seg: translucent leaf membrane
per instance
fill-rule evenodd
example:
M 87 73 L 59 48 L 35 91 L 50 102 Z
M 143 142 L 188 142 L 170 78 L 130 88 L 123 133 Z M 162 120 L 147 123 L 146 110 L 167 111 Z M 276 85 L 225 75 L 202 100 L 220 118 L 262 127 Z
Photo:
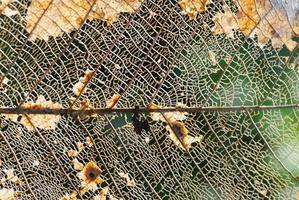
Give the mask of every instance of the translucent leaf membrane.
M 233 38 L 224 33 L 215 35 L 212 30 L 215 25 L 213 18 L 227 7 L 237 16 L 240 1 L 215 1 L 200 5 L 200 9 L 184 10 L 177 1 L 157 1 L 142 1 L 134 12 L 122 12 L 112 24 L 107 26 L 107 20 L 93 17 L 94 13 L 80 17 L 88 19 L 71 28 L 58 30 L 56 36 L 49 31 L 48 39 L 38 38 L 32 39 L 32 34 L 26 30 L 27 23 L 26 18 L 31 1 L 11 1 L 8 6 L 19 13 L 12 15 L 0 14 L 0 108 L 17 107 L 36 100 L 42 94 L 46 100 L 60 105 L 64 108 L 85 109 L 106 108 L 115 95 L 120 95 L 115 108 L 147 107 L 152 102 L 161 108 L 174 107 L 184 103 L 187 107 L 271 106 L 298 104 L 299 92 L 298 49 L 291 51 L 285 46 L 277 48 L 270 40 L 261 47 L 258 42 L 262 30 L 248 38 L 241 29 L 232 30 Z M 21 181 L 21 185 L 7 180 L 0 188 L 13 189 L 15 197 L 22 199 L 59 199 L 77 192 L 77 199 L 91 199 L 108 186 L 110 194 L 119 199 L 295 199 L 299 189 L 297 178 L 299 174 L 298 107 L 289 109 L 259 110 L 209 111 L 188 113 L 182 122 L 192 137 L 203 137 L 200 142 L 194 142 L 187 152 L 173 142 L 166 127 L 171 128 L 166 120 L 154 121 L 148 113 L 139 113 L 141 120 L 148 120 L 150 128 L 136 133 L 132 124 L 132 113 L 112 113 L 82 117 L 78 115 L 61 115 L 54 130 L 46 130 L 35 126 L 31 132 L 16 119 L 12 121 L 1 116 L 0 129 L 0 179 L 6 176 L 4 169 L 14 169 L 14 173 Z M 94 161 L 101 170 L 102 183 L 97 183 L 98 190 L 89 190 L 80 197 L 81 179 L 76 175 L 89 161 Z M 288 12 L 293 21 L 298 16 Z M 56 22 L 50 15 L 44 15 L 50 17 L 51 24 Z M 72 91 L 80 83 L 78 92 Z M 289 9 L 290 3 L 283 7 Z M 295 36 L 293 42 L 299 42 Z M 136 184 L 127 184 L 132 180 Z

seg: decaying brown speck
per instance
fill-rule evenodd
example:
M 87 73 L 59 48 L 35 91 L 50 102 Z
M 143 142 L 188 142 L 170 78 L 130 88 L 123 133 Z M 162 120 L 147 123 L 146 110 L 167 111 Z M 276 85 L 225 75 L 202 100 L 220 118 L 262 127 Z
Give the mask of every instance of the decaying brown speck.
M 83 100 L 78 100 L 79 106 L 77 105 L 76 104 L 71 106 L 72 109 L 77 110 L 84 111 L 89 110 L 93 110 L 94 108 L 90 103 L 89 99 L 84 98 Z M 83 113 L 78 113 L 80 114 L 76 116 L 77 118 L 77 120 L 81 120 L 89 117 L 97 117 L 97 114 L 88 115 L 88 116 L 83 114 L 85 113 L 81 112 Z M 76 98 L 72 97 L 68 99 L 72 105 L 76 100 Z
M 0 90 L 4 88 L 6 88 L 4 87 L 8 84 L 9 80 L 7 77 L 0 76 Z
M 78 176 L 81 180 L 81 185 L 80 190 L 81 194 L 83 194 L 87 192 L 89 190 L 95 191 L 97 188 L 97 184 L 102 183 L 103 181 L 103 180 L 100 176 L 102 171 L 97 165 L 94 161 L 89 161 L 84 167 L 81 172 L 78 173 Z
M 38 39 L 36 38 L 48 41 L 50 36 L 56 37 L 61 36 L 64 32 L 68 33 L 79 28 L 83 22 L 85 17 L 90 20 L 97 19 L 105 21 L 110 25 L 118 20 L 120 13 L 134 13 L 141 5 L 143 1 L 137 0 L 96 0 L 96 1 L 92 9 L 91 8 L 93 1 L 91 0 L 32 0 L 27 12 L 26 20 L 27 22 L 26 29 L 28 32 L 32 32 L 29 39 L 32 40 Z
M 171 123 L 172 128 L 168 125 L 167 124 L 166 129 L 169 133 L 169 138 L 178 146 L 184 149 L 185 150 L 189 150 L 193 142 L 201 142 L 203 137 L 202 135 L 194 137 L 189 135 L 188 136 L 188 131 L 186 128 L 184 123 L 179 121 L 174 121 L 176 122 Z
M 189 114 L 185 112 L 181 112 L 177 111 L 178 112 L 166 112 L 163 114 L 156 112 L 152 112 L 151 115 L 152 119 L 156 121 L 160 121 L 165 122 L 167 123 L 166 128 L 166 129 L 169 133 L 169 138 L 178 146 L 179 146 L 185 150 L 189 150 L 189 147 L 190 149 L 192 143 L 197 142 L 201 142 L 202 140 L 202 135 L 201 135 L 194 137 L 189 135 L 187 129 L 182 121 L 188 118 L 187 117 L 186 115 Z M 159 108 L 156 104 L 152 103 L 147 106 L 151 109 L 155 109 Z M 186 107 L 186 105 L 179 103 L 175 106 L 178 107 Z

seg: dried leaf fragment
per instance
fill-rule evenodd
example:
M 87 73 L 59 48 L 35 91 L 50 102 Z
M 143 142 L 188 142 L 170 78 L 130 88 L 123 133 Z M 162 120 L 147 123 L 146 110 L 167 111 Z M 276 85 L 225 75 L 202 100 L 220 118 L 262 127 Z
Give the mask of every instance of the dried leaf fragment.
M 62 200 L 77 200 L 77 192 L 74 191 L 70 194 L 66 194 L 61 198 L 59 199 Z
M 15 200 L 16 198 L 14 196 L 14 189 L 10 188 L 11 189 L 3 188 L 1 189 L 0 190 L 0 199 L 3 200 Z
M 177 111 L 175 112 L 165 112 L 164 114 L 165 118 L 164 118 L 162 114 L 157 112 L 152 112 L 151 114 L 151 118 L 155 121 L 160 121 L 164 122 L 168 121 L 172 123 L 172 122 L 179 121 L 177 120 L 181 121 L 186 119 L 188 114 L 187 112 L 181 112 Z M 156 104 L 152 103 L 151 102 L 148 106 L 148 108 L 152 109 L 156 109 L 159 108 Z M 179 103 L 177 103 L 176 107 L 186 107 L 186 105 Z M 166 117 L 167 120 L 165 120 Z
M 187 14 L 191 20 L 196 19 L 196 18 L 199 13 L 203 13 L 205 10 L 206 5 L 210 4 L 211 2 L 208 0 L 180 0 L 178 3 L 181 9 L 183 14 Z
M 26 20 L 27 22 L 26 30 L 29 32 L 32 32 L 29 39 L 33 41 L 38 38 L 47 41 L 50 36 L 56 37 L 61 36 L 64 32 L 68 33 L 79 28 L 83 22 L 83 19 L 88 15 L 87 19 L 91 20 L 95 19 L 99 19 L 105 21 L 109 24 L 111 24 L 117 20 L 119 16 L 122 12 L 132 13 L 140 7 L 142 1 L 136 0 L 96 0 L 95 4 L 89 14 L 88 12 L 91 8 L 93 1 L 89 0 L 43 0 L 32 0 L 27 12 Z
M 165 129 L 169 132 L 169 136 L 172 141 L 178 146 L 179 146 L 185 150 L 189 150 L 189 149 L 194 142 L 201 142 L 202 138 L 202 136 L 193 137 L 193 136 L 188 135 L 188 131 L 185 125 L 182 121 L 186 119 L 187 112 L 181 112 L 178 111 L 174 112 L 168 112 L 164 113 L 164 117 L 161 113 L 154 113 L 156 112 L 151 113 L 151 116 L 153 120 L 167 122 L 168 124 Z M 147 106 L 151 109 L 155 109 L 159 108 L 156 104 L 152 103 Z M 179 103 L 175 106 L 178 107 L 186 107 L 186 105 Z
M 150 138 L 149 137 L 145 137 L 145 142 L 148 144 L 150 142 Z
M 86 86 L 87 84 L 90 80 L 92 76 L 94 71 L 92 70 L 86 70 L 84 76 L 78 80 L 80 81 L 76 83 L 73 87 L 73 91 L 76 96 L 79 96 L 85 92 L 86 92 L 87 88 Z
M 216 65 L 218 63 L 216 59 L 216 56 L 214 52 L 210 50 L 208 50 L 208 56 L 210 61 L 211 61 L 213 65 Z
M 280 48 L 285 44 L 287 48 L 291 51 L 296 47 L 297 43 L 291 39 L 295 36 L 298 36 L 299 32 L 299 26 L 298 19 L 299 15 L 297 14 L 293 17 L 289 17 L 295 12 L 291 9 L 285 9 L 284 7 L 288 7 L 288 5 L 283 6 L 280 4 L 273 4 L 271 0 L 262 0 L 258 1 L 252 0 L 239 0 L 234 2 L 238 4 L 239 11 L 235 14 L 231 12 L 228 6 L 224 6 L 224 13 L 219 13 L 214 16 L 213 21 L 215 22 L 215 26 L 212 28 L 212 32 L 215 34 L 225 33 L 228 37 L 233 38 L 234 30 L 239 30 L 247 37 L 254 37 L 254 35 L 257 35 L 259 47 L 263 47 L 270 39 L 274 48 Z M 285 4 L 291 4 L 294 2 L 290 1 L 291 2 L 285 2 Z
M 4 118 L 16 122 L 18 122 L 22 124 L 30 131 L 34 130 L 34 127 L 43 129 L 48 130 L 54 129 L 57 127 L 57 123 L 60 121 L 61 117 L 60 115 L 37 114 L 29 114 L 25 115 L 19 114 L 21 115 L 15 114 L 3 114 Z M 44 109 L 48 108 L 55 109 L 61 109 L 62 105 L 58 103 L 54 103 L 51 101 L 47 101 L 44 97 L 43 95 L 39 95 L 36 101 L 37 102 L 28 102 L 21 105 L 21 108 L 32 109 Z M 21 120 L 19 122 L 18 120 L 19 116 L 21 116 Z
M 39 166 L 40 164 L 39 160 L 34 160 L 33 163 L 33 167 Z
M 265 189 L 266 190 L 263 190 L 259 192 L 263 197 L 267 197 L 269 193 L 269 191 Z
M 97 184 L 102 183 L 103 181 L 103 180 L 100 176 L 102 171 L 96 164 L 94 161 L 89 161 L 84 167 L 77 175 L 81 180 L 81 186 L 80 190 L 81 194 L 83 194 L 87 192 L 89 190 L 95 191 L 97 188 Z
M 86 136 L 86 142 L 85 143 L 89 146 L 87 147 L 92 147 L 93 146 L 93 142 L 92 138 L 88 136 L 87 138 Z
M 75 157 L 80 153 L 76 150 L 67 150 L 67 153 L 69 157 Z
M 299 200 L 299 192 L 297 192 L 296 195 L 295 199 L 296 197 L 296 200 Z
M 18 10 L 11 9 L 9 6 L 10 3 L 14 1 L 15 0 L 2 0 L 2 2 L 0 4 L 0 13 L 7 16 L 8 17 L 15 15 L 19 13 Z M 0 83 L 0 87 L 1 89 L 1 85 Z
M 119 100 L 121 96 L 118 94 L 114 94 L 111 98 L 106 101 L 106 108 L 112 108 L 116 107 L 116 105 Z
M 107 187 L 109 186 L 105 187 L 101 190 L 99 194 L 93 197 L 93 200 L 118 200 L 118 199 L 114 197 L 114 196 L 109 193 L 109 187 Z M 121 200 L 120 198 L 119 200 Z
M 14 174 L 14 169 L 13 168 L 7 169 L 9 170 L 5 169 L 3 170 L 6 174 L 6 180 L 19 184 L 21 182 L 19 178 L 15 175 Z
M 84 148 L 84 144 L 81 142 L 76 142 L 77 147 L 79 152 L 81 152 Z
M 194 137 L 189 135 L 188 136 L 188 131 L 186 128 L 184 123 L 179 121 L 175 121 L 177 122 L 171 123 L 172 128 L 168 125 L 167 124 L 166 129 L 169 133 L 169 136 L 172 141 L 178 146 L 185 150 L 189 150 L 191 147 L 192 143 L 199 142 L 201 142 L 203 137 L 202 135 Z
M 127 186 L 131 187 L 135 187 L 136 185 L 136 183 L 134 179 L 130 179 L 129 176 L 129 174 L 127 173 L 120 172 L 117 174 L 123 178 L 125 178 L 127 182 Z
M 0 80 L 2 80 L 0 83 L 0 89 L 3 89 L 8 83 L 9 79 L 6 77 L 4 77 L 0 76 Z
M 79 171 L 83 170 L 84 165 L 76 159 L 75 158 L 72 162 L 74 166 L 74 169 Z

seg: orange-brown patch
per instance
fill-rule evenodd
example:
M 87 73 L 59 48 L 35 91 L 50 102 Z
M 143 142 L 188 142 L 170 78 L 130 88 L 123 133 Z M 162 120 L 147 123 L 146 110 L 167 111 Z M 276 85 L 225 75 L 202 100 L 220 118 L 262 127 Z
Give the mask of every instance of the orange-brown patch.
M 101 171 L 98 167 L 97 167 L 93 165 L 89 164 L 85 167 L 84 174 L 85 178 L 86 176 L 86 181 L 90 182 L 96 180 L 99 175 L 100 177 Z
M 121 96 L 119 94 L 115 94 L 110 98 L 112 99 L 107 100 L 106 103 L 106 107 L 109 108 L 114 108 L 117 103 L 119 100 Z

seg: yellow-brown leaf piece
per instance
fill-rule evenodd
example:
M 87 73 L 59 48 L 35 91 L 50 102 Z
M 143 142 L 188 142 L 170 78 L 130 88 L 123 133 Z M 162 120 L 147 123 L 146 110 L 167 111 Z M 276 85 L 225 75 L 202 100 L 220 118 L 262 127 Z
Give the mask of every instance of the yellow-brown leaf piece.
M 75 192 L 73 192 L 70 194 L 66 194 L 61 198 L 59 199 L 62 200 L 77 200 L 77 192 L 73 191 Z
M 95 191 L 97 188 L 97 184 L 102 183 L 103 181 L 103 180 L 100 176 L 102 171 L 96 164 L 94 161 L 89 161 L 84 167 L 81 172 L 78 173 L 78 176 L 81 180 L 81 186 L 80 191 L 82 195 L 88 191 L 89 190 Z
M 84 165 L 76 159 L 75 158 L 72 162 L 74 166 L 74 169 L 79 171 L 83 170 Z
M 215 22 L 215 26 L 211 29 L 214 34 L 220 34 L 225 33 L 228 37 L 233 38 L 234 30 L 239 30 L 247 37 L 254 37 L 254 35 L 257 35 L 258 45 L 262 48 L 270 39 L 274 48 L 280 48 L 285 44 L 288 49 L 292 51 L 296 47 L 297 43 L 291 39 L 295 36 L 298 36 L 299 32 L 299 15 L 295 13 L 296 11 L 292 9 L 288 4 L 292 4 L 292 1 L 288 2 L 276 3 L 273 4 L 271 0 L 236 0 L 239 10 L 236 14 L 231 12 L 228 6 L 224 6 L 224 13 L 219 13 L 214 16 L 213 21 Z
M 12 0 L 2 0 L 2 2 L 0 4 L 0 13 L 9 17 L 15 15 L 19 13 L 18 11 L 11 8 L 9 6 L 10 3 L 14 1 Z
M 93 146 L 93 142 L 92 138 L 88 136 L 87 138 L 86 136 L 86 142 L 85 143 L 89 146 L 87 147 L 92 147 Z
M 166 112 L 164 113 L 165 119 L 162 114 L 158 112 L 152 112 L 150 113 L 151 117 L 154 121 L 161 121 L 165 122 L 169 121 L 170 123 L 174 122 L 178 120 L 181 121 L 186 119 L 187 117 L 186 115 L 189 113 L 185 112 L 181 112 L 178 111 L 174 112 Z M 153 103 L 150 103 L 148 106 L 148 108 L 152 109 L 156 109 L 160 108 L 160 107 Z M 177 103 L 176 107 L 185 107 L 187 106 L 181 103 Z
M 3 114 L 4 117 L 15 122 L 18 122 L 18 121 L 18 117 L 21 116 L 21 120 L 19 122 L 20 123 L 22 124 L 30 131 L 34 130 L 34 127 L 43 129 L 48 130 L 54 129 L 57 127 L 57 123 L 60 121 L 61 117 L 60 115 L 56 115 L 38 114 L 31 114 L 25 115 L 19 114 L 21 115 L 15 114 Z M 48 108 L 53 109 L 61 109 L 62 105 L 58 103 L 54 103 L 51 101 L 45 101 L 47 100 L 43 97 L 45 96 L 40 95 L 36 101 L 37 102 L 28 102 L 21 105 L 21 108 L 32 109 L 44 109 Z
M 130 174 L 121 172 L 117 174 L 119 174 L 119 176 L 120 176 L 125 179 L 126 179 L 127 185 L 127 186 L 131 187 L 135 187 L 136 185 L 136 183 L 134 179 L 130 179 L 129 176 L 129 175 Z
M 84 75 L 85 76 L 81 78 L 80 77 L 79 82 L 77 82 L 73 87 L 73 91 L 76 96 L 78 96 L 84 93 L 85 91 L 86 93 L 87 88 L 86 86 L 89 81 L 91 78 L 94 71 L 92 70 L 86 70 Z M 70 100 L 72 100 L 71 98 Z
M 1 79 L 0 85 L 0 89 L 3 89 L 8 83 L 9 79 L 6 77 L 4 77 L 0 76 L 0 81 Z
M 172 127 L 172 128 L 168 125 L 167 124 L 166 129 L 169 133 L 169 136 L 172 141 L 178 146 L 185 150 L 189 150 L 191 147 L 192 143 L 197 142 L 201 142 L 203 137 L 202 135 L 194 137 L 189 135 L 188 136 L 188 131 L 186 128 L 184 123 L 179 121 L 178 121 L 171 123 Z M 174 132 L 175 130 L 175 134 Z
M 166 112 L 165 111 L 164 116 L 160 113 L 156 112 L 151 113 L 151 116 L 153 120 L 167 122 L 168 124 L 165 129 L 169 132 L 169 136 L 172 141 L 178 146 L 179 146 L 185 150 L 189 150 L 193 142 L 201 142 L 202 138 L 202 135 L 195 137 L 188 135 L 188 131 L 185 125 L 182 121 L 186 119 L 187 112 L 180 112 L 178 111 L 174 112 Z M 152 103 L 151 102 L 147 107 L 151 109 L 155 109 L 159 108 L 156 104 Z M 175 106 L 178 107 L 186 107 L 186 105 L 179 103 Z
M 14 195 L 14 189 L 10 188 L 12 189 L 3 188 L 1 189 L 0 190 L 0 200 L 14 200 L 16 199 Z
M 7 169 L 2 170 L 6 173 L 6 178 L 5 180 L 11 181 L 11 182 L 19 184 L 21 182 L 19 178 L 15 175 L 14 174 L 14 169 L 12 168 L 10 169 L 7 170 Z
M 187 14 L 191 20 L 196 19 L 196 18 L 199 13 L 203 13 L 205 10 L 206 5 L 209 5 L 207 4 L 212 3 L 208 0 L 180 0 L 178 3 L 181 9 L 183 14 Z
M 32 0 L 27 12 L 26 20 L 27 22 L 26 30 L 31 33 L 29 40 L 41 39 L 47 41 L 50 36 L 56 37 L 61 36 L 64 32 L 68 33 L 74 30 L 77 30 L 83 22 L 83 19 L 88 15 L 87 19 L 91 20 L 96 19 L 106 21 L 109 25 L 118 20 L 120 13 L 132 13 L 136 11 L 140 6 L 142 2 L 139 0 L 96 0 L 96 1 L 90 13 L 88 13 L 94 0 Z
M 84 144 L 81 142 L 76 142 L 76 146 L 77 146 L 79 152 L 81 152 L 84 148 Z
M 72 150 L 67 150 L 67 153 L 69 157 L 75 157 L 80 153 L 76 150 L 74 150 L 70 149 Z
M 119 100 L 121 96 L 118 94 L 114 94 L 110 99 L 106 101 L 106 108 L 112 108 L 116 107 L 116 105 Z

